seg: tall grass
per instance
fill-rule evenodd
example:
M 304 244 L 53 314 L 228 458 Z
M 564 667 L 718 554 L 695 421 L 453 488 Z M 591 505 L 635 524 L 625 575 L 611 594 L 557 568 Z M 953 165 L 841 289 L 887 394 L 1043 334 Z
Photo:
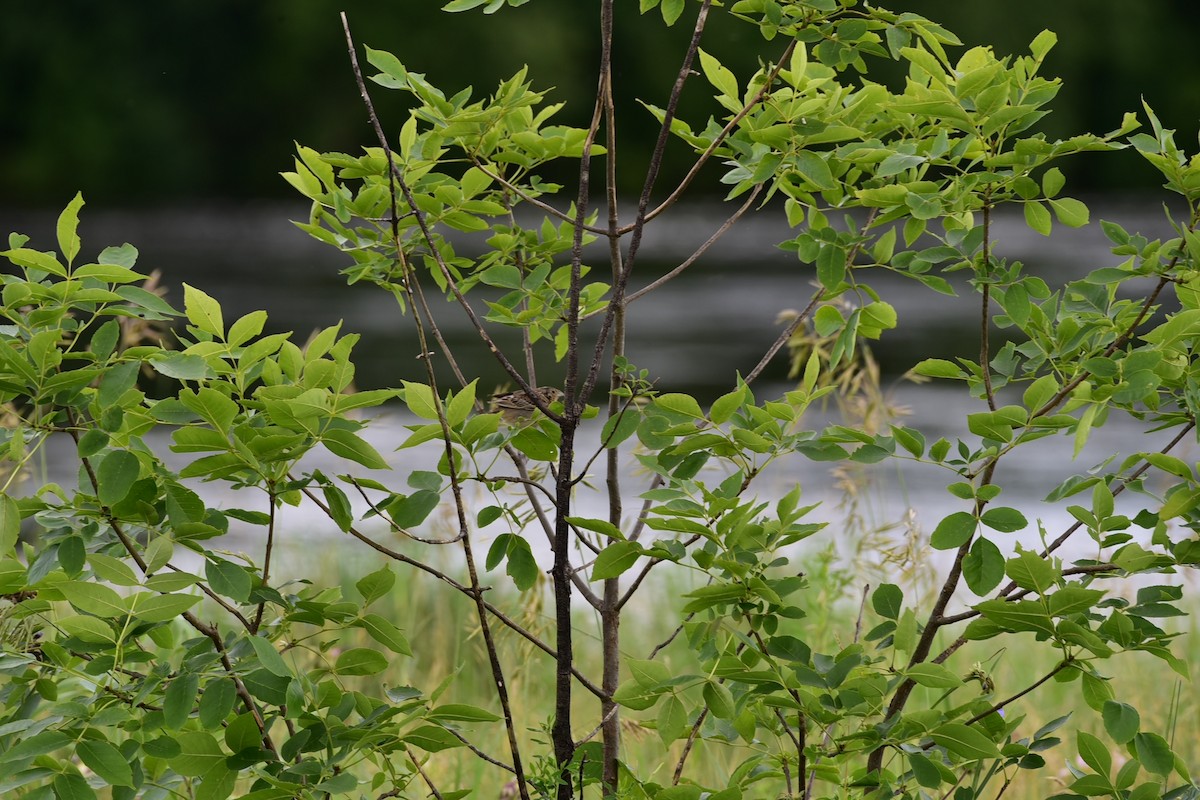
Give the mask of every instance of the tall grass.
M 499 713 L 472 603 L 424 575 L 398 571 L 396 589 L 370 607 L 402 627 L 413 644 L 412 658 L 395 657 L 388 671 L 371 679 L 391 687 L 444 685 L 438 703 L 469 703 Z M 905 550 L 904 538 L 914 534 L 900 525 L 899 533 L 873 530 L 851 541 L 851 548 L 812 550 L 796 556 L 811 580 L 802 603 L 808 616 L 794 622 L 795 630 L 816 652 L 836 652 L 878 623 L 864 598 L 864 586 L 878 582 L 887 569 L 899 569 L 894 559 L 869 556 Z M 1104 666 L 1120 671 L 1108 676 L 1142 713 L 1143 729 L 1163 732 L 1190 766 L 1200 765 L 1200 737 L 1195 736 L 1200 686 L 1175 674 L 1164 662 L 1142 653 L 1126 653 L 1111 660 Z M 1065 744 L 1044 753 L 1049 769 L 1016 774 L 1004 798 L 1041 799 L 1062 791 L 1073 780 L 1067 762 L 1074 750 L 1075 730 L 1100 731 L 1101 719 L 1082 699 L 1079 683 L 1049 682 L 1005 711 L 1009 718 L 1025 714 L 1017 735 L 1029 735 L 1049 721 L 1068 714 L 1072 717 L 1058 732 Z M 504 634 L 499 642 L 523 744 L 548 743 L 553 705 L 553 665 L 549 657 L 516 635 Z M 994 685 L 992 696 L 997 701 L 1021 690 L 1055 667 L 1058 653 L 1031 636 L 1006 637 L 1007 649 L 998 649 L 995 641 L 974 642 L 958 651 L 946 664 L 964 676 L 979 668 Z M 622 653 L 629 658 L 645 658 L 672 634 L 680 618 L 681 595 L 691 587 L 679 577 L 663 570 L 657 583 L 636 601 L 622 628 Z M 639 774 L 668 785 L 685 743 L 678 741 L 665 748 L 653 728 L 654 708 L 644 712 L 625 712 L 624 760 Z M 438 787 L 476 787 L 473 798 L 498 798 L 509 776 L 462 747 L 422 757 L 424 769 Z M 689 756 L 685 778 L 716 786 L 757 748 L 742 741 L 699 741 Z M 319 585 L 340 585 L 345 596 L 356 596 L 355 581 L 380 565 L 366 553 L 313 563 L 285 557 L 284 568 Z M 545 585 L 524 593 L 502 589 L 506 581 L 497 581 L 488 598 L 532 629 L 549 635 L 552 622 Z M 588 675 L 600 675 L 599 623 L 581 607 L 576 619 L 578 667 Z M 475 747 L 502 760 L 507 750 L 501 723 L 470 725 L 462 732 Z M 694 673 L 699 666 L 680 635 L 657 656 L 677 674 Z M 598 702 L 582 689 L 575 696 L 576 740 L 586 737 L 599 719 Z M 1177 654 L 1192 662 L 1200 653 L 1193 615 L 1184 619 Z M 350 630 L 336 647 L 374 646 L 362 632 Z M 929 588 L 913 585 L 927 573 L 910 563 L 904 577 L 915 596 Z M 963 702 L 984 690 L 975 680 L 956 692 L 951 702 Z M 934 703 L 942 692 L 929 691 L 918 702 Z M 842 509 L 863 515 L 863 507 Z M 1000 791 L 1003 775 L 992 783 Z M 453 562 L 440 565 L 453 573 Z

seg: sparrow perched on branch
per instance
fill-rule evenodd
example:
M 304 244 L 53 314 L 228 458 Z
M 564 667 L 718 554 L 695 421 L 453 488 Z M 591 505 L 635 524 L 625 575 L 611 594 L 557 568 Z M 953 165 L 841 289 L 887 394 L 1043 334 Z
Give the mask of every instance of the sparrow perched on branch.
M 503 421 L 510 425 L 521 423 L 529 420 L 538 409 L 537 405 L 526 392 L 519 390 L 514 392 L 501 394 L 493 396 L 491 403 L 490 410 L 495 413 L 500 413 Z M 562 399 L 563 393 L 560 389 L 553 387 L 537 387 L 534 391 L 542 402 L 547 406 Z

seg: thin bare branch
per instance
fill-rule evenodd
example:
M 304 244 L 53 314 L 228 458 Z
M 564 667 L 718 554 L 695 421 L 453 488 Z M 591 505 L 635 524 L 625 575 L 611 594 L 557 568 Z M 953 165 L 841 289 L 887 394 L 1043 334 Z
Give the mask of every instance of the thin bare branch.
M 782 53 L 778 62 L 766 79 L 760 89 L 724 127 L 700 156 L 673 192 L 653 210 L 645 214 L 644 222 L 649 222 L 671 207 L 684 193 L 709 159 L 744 118 L 760 103 L 770 90 L 783 67 L 789 60 L 796 45 L 796 40 L 792 39 Z M 632 225 L 620 232 L 625 233 L 634 230 Z
M 631 303 L 643 296 L 657 289 L 680 275 L 696 262 L 705 252 L 730 230 L 733 226 L 751 207 L 763 189 L 763 184 L 758 184 L 749 194 L 745 202 L 693 253 L 678 266 L 646 286 L 630 294 L 626 299 L 626 303 Z
M 747 384 L 751 383 L 760 376 L 763 371 L 779 351 L 791 338 L 795 332 L 812 314 L 825 295 L 825 290 L 822 288 L 814 293 L 807 306 L 794 318 L 771 346 L 756 366 L 745 379 Z
M 966 720 L 964 724 L 971 725 L 1004 708 L 1008 705 L 1033 691 L 1051 679 L 1061 671 L 1074 663 L 1070 658 L 1063 660 L 1044 676 L 1023 690 L 1005 699 L 986 710 L 981 712 Z

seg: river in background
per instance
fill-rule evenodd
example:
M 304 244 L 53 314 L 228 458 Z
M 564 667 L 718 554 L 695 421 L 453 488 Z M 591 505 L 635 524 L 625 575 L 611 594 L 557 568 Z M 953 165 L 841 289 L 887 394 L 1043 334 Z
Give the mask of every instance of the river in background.
M 424 379 L 411 319 L 400 315 L 392 298 L 372 286 L 348 285 L 338 271 L 350 265 L 349 258 L 307 236 L 288 221 L 307 219 L 307 207 L 296 205 L 251 205 L 230 207 L 113 211 L 85 205 L 82 215 L 83 260 L 94 256 L 105 246 L 131 242 L 140 250 L 139 271 L 161 270 L 169 301 L 182 308 L 182 282 L 201 288 L 221 302 L 227 322 L 258 308 L 269 311 L 268 332 L 295 331 L 301 342 L 311 331 L 343 321 L 343 330 L 363 335 L 356 352 L 359 388 L 396 385 L 400 379 Z M 779 332 L 778 313 L 806 305 L 813 290 L 814 270 L 774 245 L 796 235 L 778 213 L 749 214 L 682 276 L 630 306 L 628 341 L 630 359 L 657 379 L 661 391 L 691 391 L 710 398 L 726 391 L 735 372 L 749 372 Z M 977 297 L 968 290 L 955 299 L 935 293 L 908 279 L 878 270 L 863 277 L 897 308 L 900 323 L 874 348 L 886 372 L 899 375 L 922 357 L 973 356 L 977 351 Z M 1025 262 L 1028 273 L 1043 275 L 1052 286 L 1101 266 L 1117 264 L 1098 226 L 1076 231 L 1057 224 L 1052 238 L 1042 237 L 1026 228 L 1019 211 L 997 214 L 992 228 L 998 256 Z M 716 204 L 673 209 L 647 228 L 633 283 L 634 290 L 669 271 L 714 232 L 734 208 Z M 469 374 L 482 376 L 484 385 L 506 382 L 457 306 L 431 298 L 440 326 Z M 1093 218 L 1111 219 L 1154 238 L 1171 235 L 1156 201 L 1141 203 L 1094 203 Z M 0 212 L 0 233 L 13 230 L 33 236 L 32 247 L 54 249 L 54 213 Z M 561 371 L 551 360 L 539 364 L 541 383 L 553 383 Z M 763 377 L 785 380 L 786 362 L 781 357 Z M 594 244 L 589 254 L 595 265 L 606 264 L 604 248 Z M 520 339 L 496 325 L 498 340 L 515 346 Z M 600 265 L 591 277 L 602 281 L 608 269 Z M 480 297 L 471 295 L 481 314 L 487 311 Z M 962 288 L 964 273 L 947 276 Z M 459 248 L 472 253 L 470 239 Z
M 132 242 L 140 249 L 139 271 L 161 270 L 173 304 L 182 307 L 182 282 L 197 286 L 221 301 L 227 322 L 260 307 L 270 313 L 269 331 L 296 330 L 300 341 L 312 330 L 343 321 L 345 330 L 363 335 L 356 350 L 359 388 L 398 384 L 401 379 L 423 380 L 412 326 L 383 292 L 364 286 L 347 286 L 338 272 L 349 260 L 294 228 L 287 220 L 307 217 L 303 206 L 115 211 L 85 207 L 81 227 L 84 261 L 107 245 Z M 687 273 L 631 307 L 628 356 L 655 377 L 660 391 L 689 391 L 708 399 L 728 389 L 736 371 L 748 372 L 780 331 L 775 317 L 785 309 L 803 307 L 814 288 L 812 269 L 772 245 L 793 235 L 780 218 L 751 215 L 716 245 Z M 897 309 L 901 325 L 877 347 L 896 405 L 908 409 L 907 423 L 924 431 L 929 441 L 965 435 L 965 414 L 983 408 L 954 384 L 912 385 L 896 378 L 922 357 L 976 354 L 978 297 L 968 291 L 956 299 L 933 293 L 912 281 L 881 272 L 866 279 Z M 1157 449 L 1169 436 L 1144 433 L 1143 425 L 1115 417 L 1073 462 L 1070 439 L 1046 439 L 1028 448 L 1018 461 L 1003 462 L 996 480 L 1006 491 L 995 503 L 1017 507 L 1054 537 L 1074 520 L 1063 510 L 1068 503 L 1046 504 L 1041 501 L 1054 485 L 1114 455 Z M 860 512 L 868 526 L 929 532 L 945 514 L 966 507 L 944 490 L 955 478 L 946 470 L 904 461 L 854 469 Z M 1118 263 L 1097 225 L 1081 231 L 1057 227 L 1049 240 L 1028 230 L 1019 215 L 1000 214 L 992 226 L 999 256 L 1022 261 L 1054 286 L 1099 267 Z M 719 226 L 730 209 L 715 206 L 678 209 L 647 231 L 636 284 L 642 286 L 685 258 Z M 794 458 L 781 461 L 757 484 L 762 498 L 776 498 L 801 483 L 807 503 L 822 503 L 813 518 L 829 522 L 835 535 L 818 539 L 837 542 L 852 497 L 833 465 Z M 438 453 L 428 447 L 394 452 L 413 420 L 396 408 L 373 420 L 368 438 L 401 472 L 434 467 Z M 456 307 L 439 303 L 438 321 L 468 374 L 483 374 L 485 383 L 504 383 Z M 1111 219 L 1153 238 L 1171 235 L 1154 203 L 1093 205 L 1093 218 Z M 326 520 L 307 511 L 285 508 L 281 520 L 285 539 L 334 541 L 343 536 Z M 55 214 L 3 214 L 1 227 L 33 235 L 32 247 L 51 249 Z M 47 451 L 48 478 L 67 484 L 76 482 L 69 441 L 57 441 Z M 228 494 L 211 486 L 197 485 L 211 506 L 261 508 L 262 498 Z M 632 456 L 625 454 L 626 514 L 634 514 L 646 476 L 637 474 Z M 782 356 L 755 389 L 760 399 L 789 389 Z M 578 514 L 604 517 L 606 507 L 597 493 L 582 492 Z M 230 548 L 257 550 L 258 529 L 234 528 Z M 308 464 L 334 474 L 351 466 L 327 454 Z M 436 512 L 426 524 L 432 536 L 449 523 Z M 812 414 L 812 427 L 839 419 L 829 410 Z M 1038 544 L 1037 528 L 1013 535 L 1030 547 Z M 1132 515 L 1139 507 L 1127 493 L 1117 507 Z M 555 364 L 539 365 L 541 383 L 551 382 Z M 1194 441 L 1176 451 L 1183 459 L 1196 458 Z M 164 454 L 169 443 L 164 436 L 150 442 Z M 584 432 L 591 442 L 598 439 L 598 427 Z M 545 556 L 544 538 L 530 536 Z M 376 525 L 382 538 L 393 536 Z

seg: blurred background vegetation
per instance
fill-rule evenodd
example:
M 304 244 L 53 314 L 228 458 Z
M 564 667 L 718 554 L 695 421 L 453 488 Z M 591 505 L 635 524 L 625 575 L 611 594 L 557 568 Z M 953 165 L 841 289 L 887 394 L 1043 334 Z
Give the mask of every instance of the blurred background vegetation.
M 396 53 L 407 65 L 449 89 L 474 84 L 478 96 L 527 63 L 536 88 L 555 87 L 549 99 L 569 103 L 559 121 L 586 124 L 598 53 L 590 19 L 596 4 L 570 0 L 539 0 L 493 15 L 439 13 L 439 0 L 263 0 L 240 2 L 101 4 L 87 0 L 6 2 L 0 37 L 0 99 L 5 119 L 0 128 L 0 207 L 59 207 L 79 188 L 94 202 L 118 206 L 296 197 L 276 173 L 290 168 L 294 140 L 321 150 L 355 151 L 371 139 L 349 68 L 336 12 L 346 9 L 359 42 Z M 1052 136 L 1112 130 L 1145 96 L 1166 124 L 1182 131 L 1181 143 L 1194 141 L 1200 98 L 1200 50 L 1193 41 L 1200 24 L 1200 4 L 1190 0 L 893 0 L 887 7 L 921 13 L 958 33 L 966 44 L 992 43 L 999 53 L 1024 52 L 1029 41 L 1045 27 L 1060 34 L 1047 71 L 1066 82 L 1045 129 Z M 633 98 L 661 105 L 674 75 L 692 12 L 668 31 L 657 16 L 638 26 L 637 3 L 621 0 L 617 40 L 619 113 L 627 135 L 621 156 L 625 188 L 634 193 L 640 185 L 639 142 L 652 142 L 657 128 Z M 721 19 L 703 43 L 744 79 L 755 66 L 758 52 L 775 53 L 783 43 L 762 44 L 754 27 Z M 1150 175 L 1130 157 L 1101 159 L 1072 178 L 1073 186 L 1094 191 L 1143 189 Z M 697 80 L 684 98 L 693 117 L 711 114 L 707 88 Z M 401 97 L 379 91 L 377 101 L 394 131 L 404 119 Z M 668 168 L 678 170 L 687 156 L 680 152 Z

